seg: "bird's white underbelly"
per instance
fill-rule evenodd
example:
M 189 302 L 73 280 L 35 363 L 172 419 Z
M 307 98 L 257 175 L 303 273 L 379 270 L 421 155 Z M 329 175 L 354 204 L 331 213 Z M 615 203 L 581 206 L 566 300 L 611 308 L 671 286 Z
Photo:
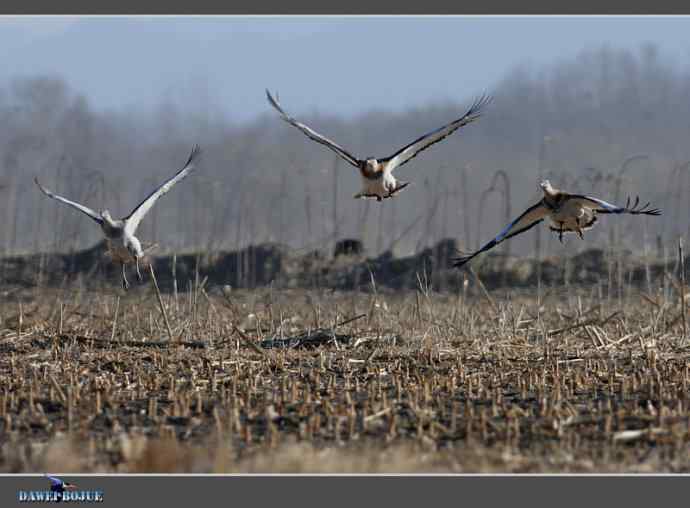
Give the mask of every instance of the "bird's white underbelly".
M 395 189 L 396 185 L 395 178 L 391 175 L 385 175 L 381 178 L 373 180 L 375 179 L 362 178 L 362 189 L 361 193 L 365 195 L 375 195 L 383 197 L 389 194 L 389 189 Z
M 379 195 L 383 196 L 386 192 L 383 183 L 383 179 L 372 180 L 363 178 L 363 186 L 362 193 L 364 194 Z

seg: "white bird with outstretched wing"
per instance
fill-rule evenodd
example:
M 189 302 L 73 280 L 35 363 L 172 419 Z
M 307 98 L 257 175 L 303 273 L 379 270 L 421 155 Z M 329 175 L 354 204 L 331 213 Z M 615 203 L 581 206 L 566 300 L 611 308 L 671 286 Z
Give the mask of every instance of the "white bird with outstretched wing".
M 108 210 L 96 212 L 90 208 L 58 195 L 47 189 L 35 178 L 35 182 L 41 191 L 49 197 L 74 208 L 85 214 L 100 225 L 105 237 L 112 259 L 121 263 L 123 288 L 128 289 L 129 285 L 126 276 L 125 265 L 132 262 L 136 263 L 136 271 L 139 281 L 143 280 L 139 267 L 139 261 L 144 257 L 145 253 L 139 240 L 135 235 L 137 229 L 141 221 L 154 205 L 159 198 L 171 190 L 173 186 L 188 176 L 196 167 L 200 154 L 199 146 L 195 145 L 184 167 L 156 189 L 146 198 L 126 217 L 122 219 L 113 219 Z
M 464 115 L 450 123 L 432 131 L 420 137 L 388 157 L 380 158 L 371 157 L 363 159 L 354 156 L 344 148 L 287 114 L 270 92 L 266 90 L 267 100 L 279 113 L 284 120 L 300 130 L 311 139 L 331 149 L 341 158 L 358 169 L 362 178 L 362 190 L 353 197 L 358 198 L 374 198 L 379 201 L 393 196 L 409 185 L 409 182 L 398 182 L 392 174 L 395 169 L 407 163 L 421 152 L 444 139 L 460 128 L 474 121 L 479 118 L 484 107 L 491 101 L 491 97 L 485 95 L 476 100 Z
M 195 169 L 195 165 L 200 154 L 200 149 L 198 145 L 195 145 L 184 167 L 145 198 L 124 220 L 126 224 L 126 230 L 132 234 L 136 231 L 141 221 L 152 208 L 159 198 L 167 193 L 178 183 L 184 179 Z
M 49 197 L 58 201 L 66 204 L 80 211 L 89 217 L 100 225 L 103 223 L 102 217 L 95 211 L 90 208 L 70 200 L 61 196 L 55 194 L 49 190 L 44 187 L 39 181 L 37 177 L 35 177 L 34 180 L 37 185 L 42 192 Z

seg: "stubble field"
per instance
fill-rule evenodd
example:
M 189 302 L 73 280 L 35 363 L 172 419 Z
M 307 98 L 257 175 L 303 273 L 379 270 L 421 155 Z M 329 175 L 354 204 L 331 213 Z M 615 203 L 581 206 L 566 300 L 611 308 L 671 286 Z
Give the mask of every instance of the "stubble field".
M 485 293 L 469 282 L 459 293 L 436 293 L 421 282 L 417 291 L 394 292 L 371 286 L 367 291 L 206 289 L 198 281 L 186 292 L 162 294 L 160 302 L 152 284 L 129 292 L 64 289 L 18 289 L 6 291 L 0 309 L 0 471 L 5 472 L 436 472 L 690 472 L 688 388 L 690 374 L 677 281 L 652 294 L 630 289 L 625 297 L 603 297 L 597 286 Z

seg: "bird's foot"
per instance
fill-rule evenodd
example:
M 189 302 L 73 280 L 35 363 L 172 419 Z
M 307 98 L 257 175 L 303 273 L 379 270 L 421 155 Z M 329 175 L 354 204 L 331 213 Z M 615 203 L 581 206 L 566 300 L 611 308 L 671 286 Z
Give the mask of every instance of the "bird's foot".
M 390 192 L 387 197 L 392 197 L 399 193 L 400 192 L 409 185 L 410 185 L 411 182 L 403 182 Z
M 137 278 L 139 283 L 143 283 L 144 280 L 142 275 L 140 271 L 139 262 L 138 258 L 136 261 L 136 272 Z
M 560 221 L 559 226 L 558 237 L 561 244 L 563 244 L 563 233 L 564 235 L 563 223 L 561 222 Z
M 121 264 L 122 276 L 122 282 L 123 288 L 125 291 L 129 289 L 129 282 L 127 281 L 126 274 L 126 268 L 124 263 Z
M 577 233 L 581 240 L 583 240 L 583 232 L 581 228 L 581 225 L 580 220 L 578 217 L 576 220 L 576 225 L 577 225 L 576 229 Z

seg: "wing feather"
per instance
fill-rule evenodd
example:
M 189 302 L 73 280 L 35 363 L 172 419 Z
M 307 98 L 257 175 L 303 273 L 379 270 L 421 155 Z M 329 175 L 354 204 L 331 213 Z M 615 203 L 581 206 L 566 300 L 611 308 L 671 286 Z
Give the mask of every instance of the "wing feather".
M 297 128 L 311 139 L 331 149 L 343 159 L 355 167 L 359 168 L 359 160 L 342 147 L 331 140 L 320 134 L 287 114 L 282 108 L 275 98 L 274 98 L 267 89 L 266 94 L 269 102 L 280 114 L 283 120 Z
M 589 196 L 581 195 L 570 195 L 569 198 L 577 201 L 581 206 L 592 209 L 598 213 L 623 214 L 626 213 L 636 215 L 642 214 L 645 215 L 652 215 L 656 216 L 661 215 L 661 210 L 656 208 L 649 208 L 650 204 L 649 202 L 643 206 L 639 206 L 639 197 L 636 197 L 635 202 L 630 207 L 630 198 L 627 199 L 626 206 L 622 207 L 612 204 L 600 199 Z
M 461 117 L 448 124 L 426 134 L 425 134 L 399 150 L 394 154 L 382 160 L 382 162 L 388 162 L 388 170 L 392 171 L 408 162 L 415 157 L 421 152 L 446 138 L 460 128 L 480 118 L 482 109 L 491 102 L 492 98 L 487 95 L 483 95 L 475 101 L 466 113 Z
M 526 231 L 543 221 L 549 212 L 541 201 L 530 208 L 504 228 L 497 236 L 475 252 L 455 259 L 454 266 L 460 268 L 480 253 L 487 251 L 504 241 L 510 238 Z
M 53 193 L 42 185 L 39 181 L 37 177 L 35 177 L 34 180 L 36 184 L 43 193 L 49 197 L 63 203 L 68 205 L 76 209 L 85 214 L 100 225 L 103 223 L 102 217 L 96 212 L 90 208 Z
M 126 228 L 128 232 L 133 234 L 136 230 L 140 222 L 153 206 L 157 200 L 168 192 L 178 183 L 188 176 L 196 167 L 201 151 L 198 145 L 195 145 L 184 167 L 173 176 L 152 192 L 124 219 Z

